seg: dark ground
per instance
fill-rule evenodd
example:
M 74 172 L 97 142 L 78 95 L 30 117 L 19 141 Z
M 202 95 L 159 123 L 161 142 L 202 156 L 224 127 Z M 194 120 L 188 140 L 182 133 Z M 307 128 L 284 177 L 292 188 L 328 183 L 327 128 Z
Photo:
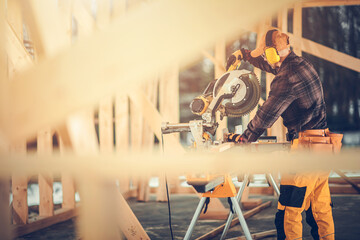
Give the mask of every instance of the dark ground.
M 360 239 L 360 195 L 334 195 L 332 198 L 334 205 L 333 212 L 335 224 L 336 236 L 336 240 L 356 240 Z M 155 202 L 153 197 L 150 202 L 145 203 L 137 202 L 134 199 L 129 201 L 131 207 L 151 239 L 171 239 L 168 224 L 168 211 L 167 204 Z M 186 231 L 199 200 L 198 196 L 192 195 L 171 195 L 172 224 L 175 239 L 181 239 L 185 236 Z M 18 238 L 16 239 L 54 239 L 58 240 L 62 239 L 67 240 L 79 239 L 75 231 L 75 219 L 57 224 L 37 232 Z M 263 201 L 272 200 L 272 206 L 251 217 L 247 221 L 249 228 L 252 233 L 274 229 L 274 215 L 276 211 L 276 197 L 268 196 L 261 196 Z M 207 220 L 198 222 L 192 235 L 193 239 L 202 235 L 210 231 L 221 224 L 225 221 L 213 221 Z M 239 225 L 230 230 L 227 237 L 234 237 L 240 235 L 240 229 Z M 305 222 L 304 227 L 304 239 L 311 239 L 309 232 L 310 230 Z M 266 239 L 277 239 L 275 237 Z

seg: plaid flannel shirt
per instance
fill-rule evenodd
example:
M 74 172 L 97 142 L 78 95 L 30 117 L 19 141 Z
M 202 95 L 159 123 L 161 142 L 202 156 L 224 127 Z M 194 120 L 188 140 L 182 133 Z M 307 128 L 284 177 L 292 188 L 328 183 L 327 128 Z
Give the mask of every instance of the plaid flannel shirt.
M 282 63 L 280 67 L 274 69 L 260 56 L 256 58 L 251 57 L 249 50 L 245 50 L 244 60 L 246 60 L 254 66 L 264 71 L 272 73 L 276 75 L 271 84 L 268 98 L 258 110 L 254 118 L 249 123 L 242 136 L 246 142 L 255 142 L 265 130 L 273 125 L 276 120 L 281 116 L 283 119 L 283 123 L 287 128 L 289 133 L 293 134 L 302 131 L 310 129 L 323 129 L 327 127 L 325 102 L 324 101 L 322 84 L 317 73 L 311 63 L 291 52 Z

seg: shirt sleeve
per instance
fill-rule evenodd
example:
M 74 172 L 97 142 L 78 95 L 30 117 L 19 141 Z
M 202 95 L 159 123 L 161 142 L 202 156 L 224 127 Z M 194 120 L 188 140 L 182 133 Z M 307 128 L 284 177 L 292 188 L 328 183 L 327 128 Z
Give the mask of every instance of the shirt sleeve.
M 269 96 L 262 106 L 260 107 L 255 116 L 250 122 L 247 127 L 242 136 L 245 142 L 252 142 L 256 141 L 265 130 L 273 125 L 274 123 L 295 99 L 288 79 L 283 78 L 279 77 L 275 77 L 271 84 Z
M 244 58 L 245 61 L 247 61 L 255 67 L 256 67 L 262 70 L 270 73 L 275 74 L 277 73 L 277 69 L 273 69 L 263 58 L 262 56 L 257 57 L 255 58 L 250 55 L 251 51 L 246 49 L 243 49 L 242 51 Z

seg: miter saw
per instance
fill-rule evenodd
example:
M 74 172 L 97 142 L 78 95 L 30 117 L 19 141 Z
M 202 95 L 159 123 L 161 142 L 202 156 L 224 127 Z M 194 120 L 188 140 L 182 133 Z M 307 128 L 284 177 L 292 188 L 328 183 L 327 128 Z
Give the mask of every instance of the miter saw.
M 202 117 L 202 120 L 194 120 L 187 123 L 180 123 L 174 124 L 166 122 L 162 124 L 162 133 L 165 134 L 177 132 L 191 132 L 195 141 L 196 147 L 203 147 L 212 143 L 210 135 L 215 135 L 218 125 L 216 121 L 216 111 L 220 112 L 220 119 L 226 116 L 231 117 L 240 117 L 246 115 L 257 106 L 260 96 L 260 87 L 258 79 L 253 72 L 246 70 L 234 70 L 225 73 L 220 78 L 210 82 L 202 94 L 194 99 L 190 104 L 190 108 L 193 113 Z

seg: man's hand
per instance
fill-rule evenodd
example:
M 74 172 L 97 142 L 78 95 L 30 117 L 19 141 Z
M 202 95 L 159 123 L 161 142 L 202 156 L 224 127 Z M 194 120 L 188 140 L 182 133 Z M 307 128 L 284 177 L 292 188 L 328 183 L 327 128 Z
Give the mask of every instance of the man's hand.
M 236 67 L 240 62 L 243 58 L 242 51 L 240 50 L 235 51 L 229 58 L 228 58 L 226 67 L 226 71 L 233 70 L 236 68 Z M 229 68 L 232 67 L 231 69 Z
M 229 133 L 226 136 L 227 143 L 228 142 L 243 143 L 247 143 L 246 139 L 243 138 L 242 135 L 239 134 Z

